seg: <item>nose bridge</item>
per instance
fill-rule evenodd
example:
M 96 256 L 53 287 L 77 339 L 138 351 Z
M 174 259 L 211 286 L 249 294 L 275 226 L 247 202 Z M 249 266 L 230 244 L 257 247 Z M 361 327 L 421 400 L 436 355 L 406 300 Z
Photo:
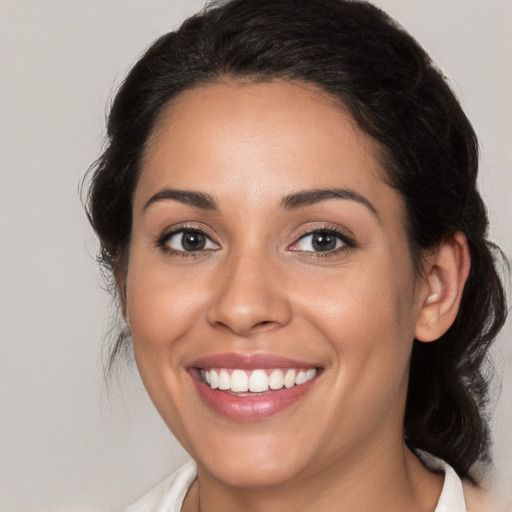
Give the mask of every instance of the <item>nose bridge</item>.
M 239 335 L 246 336 L 255 331 L 284 325 L 289 322 L 291 310 L 286 291 L 280 284 L 281 269 L 276 258 L 263 248 L 253 249 L 246 247 L 232 251 L 222 264 L 224 268 L 215 286 L 215 292 L 209 312 L 209 319 L 212 324 L 225 327 Z

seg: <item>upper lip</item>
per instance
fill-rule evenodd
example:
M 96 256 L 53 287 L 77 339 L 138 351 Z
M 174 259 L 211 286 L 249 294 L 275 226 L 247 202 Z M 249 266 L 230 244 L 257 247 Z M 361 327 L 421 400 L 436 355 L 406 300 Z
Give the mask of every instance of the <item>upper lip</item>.
M 262 353 L 251 354 L 231 353 L 222 353 L 201 357 L 185 365 L 191 368 L 232 368 L 249 370 L 279 368 L 297 368 L 304 369 L 317 368 L 320 366 L 314 363 L 295 360 L 290 358 L 274 354 Z

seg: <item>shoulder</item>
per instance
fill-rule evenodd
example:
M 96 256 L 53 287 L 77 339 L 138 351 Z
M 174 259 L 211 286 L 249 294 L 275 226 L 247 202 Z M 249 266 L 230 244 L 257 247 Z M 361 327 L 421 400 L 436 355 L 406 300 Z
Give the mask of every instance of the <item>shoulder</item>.
M 185 496 L 196 477 L 197 471 L 195 463 L 191 461 L 178 469 L 165 480 L 151 491 L 125 510 L 125 512 L 180 512 Z

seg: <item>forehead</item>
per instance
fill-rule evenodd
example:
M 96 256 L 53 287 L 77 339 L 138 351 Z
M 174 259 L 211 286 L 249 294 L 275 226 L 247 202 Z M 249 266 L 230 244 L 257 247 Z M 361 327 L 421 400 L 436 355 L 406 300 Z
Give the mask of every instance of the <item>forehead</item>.
M 200 190 L 227 200 L 235 197 L 249 204 L 257 198 L 261 199 L 277 194 L 284 195 L 301 189 L 335 187 L 347 187 L 382 200 L 382 194 L 395 194 L 379 177 L 384 173 L 377 157 L 378 152 L 374 141 L 359 128 L 346 110 L 329 95 L 310 85 L 280 81 L 259 83 L 222 82 L 205 85 L 186 91 L 171 102 L 163 112 L 149 141 L 135 198 L 135 203 L 166 187 Z

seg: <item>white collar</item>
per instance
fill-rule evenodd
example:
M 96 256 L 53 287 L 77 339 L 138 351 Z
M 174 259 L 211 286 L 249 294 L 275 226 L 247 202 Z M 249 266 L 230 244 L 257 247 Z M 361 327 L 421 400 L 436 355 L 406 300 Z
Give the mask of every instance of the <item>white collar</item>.
M 466 506 L 462 484 L 461 480 L 454 470 L 447 463 L 442 463 L 443 469 L 445 475 L 443 488 L 435 512 L 466 512 Z

